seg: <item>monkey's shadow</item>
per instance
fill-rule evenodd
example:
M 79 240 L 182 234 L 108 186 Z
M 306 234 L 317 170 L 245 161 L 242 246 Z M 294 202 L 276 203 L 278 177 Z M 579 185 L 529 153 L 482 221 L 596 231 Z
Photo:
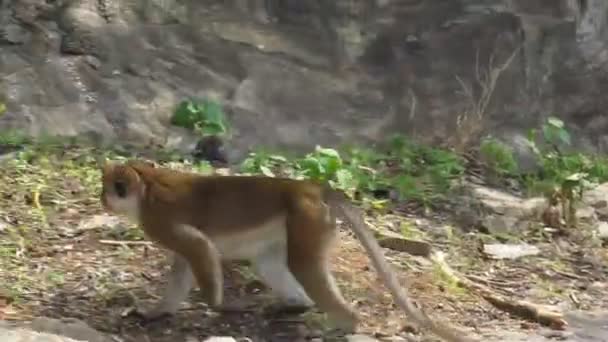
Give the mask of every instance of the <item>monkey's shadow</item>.
M 174 315 L 147 322 L 137 315 L 131 314 L 137 305 L 146 307 L 158 299 L 152 297 L 160 295 L 164 284 L 152 285 L 149 291 L 142 287 L 118 289 L 101 302 L 73 294 L 69 289 L 58 288 L 48 303 L 41 307 L 40 315 L 53 318 L 72 317 L 80 319 L 99 331 L 116 336 L 126 342 L 158 342 L 197 341 L 213 336 L 230 336 L 236 339 L 247 338 L 254 342 L 287 342 L 306 341 L 321 335 L 318 328 L 312 327 L 309 320 L 298 314 L 290 313 L 272 313 L 272 307 L 275 297 L 258 281 L 244 276 L 236 270 L 237 266 L 228 266 L 225 270 L 224 302 L 228 309 L 221 312 L 212 311 L 201 301 L 199 290 L 193 290 L 181 309 Z M 340 336 L 331 339 L 343 340 Z

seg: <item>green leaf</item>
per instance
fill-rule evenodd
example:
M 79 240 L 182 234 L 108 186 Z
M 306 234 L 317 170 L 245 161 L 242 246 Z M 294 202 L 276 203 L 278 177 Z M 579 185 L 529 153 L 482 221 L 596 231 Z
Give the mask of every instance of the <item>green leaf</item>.
M 201 102 L 192 100 L 187 100 L 181 102 L 176 109 L 172 118 L 171 119 L 171 123 L 178 126 L 190 129 L 193 129 L 201 135 L 222 135 L 227 132 L 227 127 L 221 105 L 211 100 L 206 100 Z
M 339 188 L 344 190 L 355 189 L 356 189 L 357 185 L 357 183 L 353 175 L 349 170 L 345 169 L 340 169 L 335 173 L 336 182 Z
M 527 137 L 527 141 L 529 141 L 531 143 L 535 144 L 536 141 L 537 129 L 530 129 L 528 132 Z
M 4 113 L 6 110 L 6 105 L 4 103 L 0 103 L 0 115 L 4 114 Z
M 262 165 L 260 168 L 261 173 L 268 177 L 275 177 L 275 174 L 267 167 Z
M 188 101 L 187 105 L 187 109 L 188 111 L 192 117 L 194 117 L 196 116 L 191 114 L 198 113 L 199 113 L 203 110 L 196 103 L 192 101 Z
M 222 135 L 226 131 L 224 126 L 220 124 L 212 123 L 197 123 L 197 130 L 203 135 Z
M 559 129 L 563 129 L 564 127 L 564 122 L 560 119 L 556 117 L 550 117 L 546 120 L 549 125 Z
M 322 167 L 317 159 L 311 156 L 308 156 L 302 159 L 297 162 L 297 166 L 302 170 L 304 174 L 312 178 L 317 179 L 322 172 Z
M 574 182 L 578 182 L 587 177 L 587 173 L 578 172 L 580 173 L 575 173 L 566 177 L 566 181 Z
M 203 105 L 204 119 L 206 123 L 213 124 L 223 124 L 224 118 L 223 112 L 221 106 L 217 103 L 213 101 L 205 101 Z
M 289 161 L 284 156 L 280 155 L 272 155 L 268 157 L 270 158 L 268 159 L 278 162 L 282 163 L 286 163 Z
M 559 140 L 563 143 L 569 145 L 571 145 L 571 139 L 570 134 L 565 130 L 563 129 L 558 132 L 558 134 Z
M 327 148 L 322 148 L 321 146 L 317 145 L 315 149 L 315 153 L 316 152 L 320 155 L 326 156 L 338 159 L 340 159 L 340 155 L 339 154 L 335 149 Z
M 552 143 L 556 142 L 555 141 L 554 127 L 548 125 L 544 125 L 542 128 L 543 137 L 545 141 Z
M 341 166 L 341 161 L 342 160 L 334 158 L 322 157 L 318 159 L 323 168 L 323 172 L 324 172 L 326 177 L 331 177 Z
M 177 107 L 171 120 L 171 124 L 181 127 L 190 129 L 194 128 L 195 119 L 193 120 L 192 112 L 191 108 L 193 104 L 189 101 L 182 101 Z

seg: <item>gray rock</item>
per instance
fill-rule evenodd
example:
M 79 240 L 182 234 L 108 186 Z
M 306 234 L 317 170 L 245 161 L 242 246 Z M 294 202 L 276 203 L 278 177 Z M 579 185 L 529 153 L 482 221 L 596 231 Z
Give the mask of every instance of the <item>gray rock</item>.
M 608 240 L 608 222 L 603 222 L 603 221 L 599 223 L 598 228 L 598 234 L 600 239 Z
M 38 317 L 33 320 L 30 325 L 29 328 L 35 331 L 55 334 L 71 338 L 76 340 L 80 340 L 90 342 L 111 342 L 112 340 L 108 337 L 92 328 L 89 325 L 82 321 L 74 318 L 68 318 L 56 319 L 44 317 Z
M 205 339 L 204 342 L 236 342 L 238 341 L 231 337 L 212 337 Z
M 484 244 L 484 253 L 485 253 L 496 259 L 515 259 L 526 256 L 535 255 L 539 254 L 540 250 L 536 246 L 525 244 Z
M 601 219 L 608 219 L 608 182 L 600 185 L 595 188 L 584 192 L 582 202 L 591 207 L 595 209 L 595 211 L 600 218 Z
M 29 34 L 24 28 L 16 24 L 7 24 L 0 32 L 0 40 L 3 40 L 11 44 L 20 44 L 24 43 L 27 39 Z
M 374 338 L 370 337 L 366 335 L 358 334 L 353 334 L 355 335 L 350 335 L 346 336 L 347 341 L 350 342 L 378 342 L 378 340 Z
M 525 199 L 494 189 L 466 182 L 460 190 L 462 193 L 454 199 L 455 211 L 457 221 L 462 225 L 466 225 L 485 230 L 494 234 L 507 234 L 520 232 L 528 227 L 530 223 L 536 221 L 539 217 L 545 205 L 545 200 L 542 198 L 535 198 Z
M 535 166 L 521 143 L 521 134 L 538 125 L 547 112 L 564 118 L 575 139 L 574 147 L 602 152 L 608 148 L 608 118 L 603 114 L 608 66 L 608 5 L 600 0 L 581 2 L 563 0 L 535 2 L 506 0 L 408 1 L 337 0 L 332 2 L 264 1 L 250 9 L 232 7 L 233 2 L 164 1 L 162 6 L 147 6 L 143 0 L 81 1 L 21 1 L 3 2 L 0 13 L 0 98 L 9 109 L 0 119 L 0 130 L 19 128 L 29 134 L 76 135 L 94 131 L 110 141 L 146 144 L 153 142 L 188 150 L 195 135 L 190 132 L 169 133 L 168 122 L 175 105 L 186 97 L 213 97 L 222 102 L 232 123 L 234 154 L 241 157 L 253 144 L 300 149 L 349 141 L 378 140 L 393 132 L 407 133 L 426 142 L 448 141 L 458 146 L 472 142 L 484 131 L 509 132 L 504 140 L 514 147 L 524 168 Z M 505 68 L 493 89 L 490 105 L 480 112 L 475 100 L 463 94 L 463 88 L 481 89 L 478 75 L 499 67 L 513 54 L 513 59 Z
M 22 326 L 17 326 L 8 324 L 4 324 L 0 320 L 0 341 L 5 342 L 105 342 L 111 342 L 111 339 L 91 328 L 85 323 L 79 320 L 70 318 L 62 319 L 53 319 L 44 317 L 40 317 L 33 320 L 30 324 Z
M 4 342 L 84 342 L 81 340 L 76 340 L 66 337 L 53 334 L 39 333 L 30 330 L 22 329 L 7 329 L 0 327 L 0 340 Z

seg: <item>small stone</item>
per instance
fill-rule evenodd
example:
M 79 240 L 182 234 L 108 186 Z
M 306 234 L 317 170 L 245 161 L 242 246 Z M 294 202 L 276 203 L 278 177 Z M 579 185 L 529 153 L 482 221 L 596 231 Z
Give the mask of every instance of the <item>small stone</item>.
M 101 67 L 101 61 L 97 58 L 94 56 L 89 55 L 85 56 L 85 61 L 93 68 L 97 70 L 98 69 Z
M 8 24 L 0 31 L 1 35 L 0 36 L 0 40 L 3 40 L 11 44 L 23 44 L 28 38 L 29 33 L 22 27 L 18 25 L 14 24 Z
M 204 340 L 204 342 L 237 342 L 234 338 L 230 337 L 211 337 L 209 338 Z
M 346 336 L 347 341 L 350 342 L 378 342 L 378 340 L 374 338 L 370 337 L 366 335 L 358 334 L 354 334 L 356 335 L 350 335 Z
M 82 222 L 79 227 L 79 230 L 85 230 L 94 229 L 102 227 L 114 228 L 120 224 L 120 220 L 118 217 L 107 214 L 103 214 L 99 215 L 96 215 L 87 220 Z
M 227 176 L 231 174 L 231 170 L 228 168 L 217 168 L 216 170 L 215 168 L 215 173 L 222 176 Z
M 8 229 L 10 226 L 9 224 L 1 220 L 0 221 L 0 233 L 1 233 Z
M 597 228 L 598 230 L 598 235 L 600 239 L 608 239 L 608 222 L 603 221 L 601 222 L 600 222 Z
M 106 336 L 92 328 L 86 323 L 80 320 L 73 318 L 66 318 L 58 319 L 43 317 L 38 317 L 31 322 L 30 329 L 41 332 L 54 334 L 68 337 L 72 339 L 93 342 L 110 342 L 110 339 Z
M 495 259 L 514 259 L 519 258 L 525 256 L 536 255 L 540 253 L 540 250 L 536 246 L 525 244 L 484 244 L 484 253 L 489 255 Z
M 403 252 L 416 256 L 429 257 L 432 251 L 432 245 L 426 242 L 418 240 L 408 239 L 397 233 L 384 229 L 377 229 L 375 232 L 378 242 L 381 247 L 387 248 L 398 251 Z

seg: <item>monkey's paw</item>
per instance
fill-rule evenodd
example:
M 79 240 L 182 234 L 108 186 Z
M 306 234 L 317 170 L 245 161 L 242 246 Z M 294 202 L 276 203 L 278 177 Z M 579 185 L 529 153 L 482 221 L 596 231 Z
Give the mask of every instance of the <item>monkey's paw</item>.
M 285 303 L 282 302 L 270 304 L 264 308 L 263 313 L 264 316 L 275 317 L 273 316 L 292 315 L 300 315 L 305 313 L 312 309 L 312 307 L 308 305 L 303 304 L 291 303 Z
M 173 316 L 173 312 L 159 308 L 155 307 L 147 310 L 139 308 L 134 308 L 126 314 L 129 316 L 134 317 L 140 321 L 145 324 L 155 322 Z

